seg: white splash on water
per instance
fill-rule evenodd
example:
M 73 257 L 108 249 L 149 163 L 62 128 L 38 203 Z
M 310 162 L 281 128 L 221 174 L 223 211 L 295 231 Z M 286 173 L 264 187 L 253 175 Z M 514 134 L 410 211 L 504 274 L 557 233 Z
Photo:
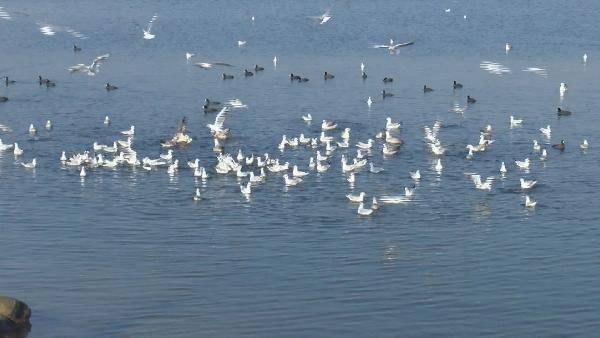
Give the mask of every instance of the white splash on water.
M 484 61 L 480 64 L 480 68 L 487 71 L 491 74 L 496 75 L 502 75 L 506 74 L 511 73 L 511 70 L 503 65 L 502 64 L 489 61 Z
M 0 5 L 0 19 L 11 20 L 12 18 L 8 12 L 2 7 Z
M 537 67 L 529 67 L 522 70 L 524 72 L 528 72 L 533 73 L 542 77 L 547 78 L 548 76 L 547 70 L 543 68 Z

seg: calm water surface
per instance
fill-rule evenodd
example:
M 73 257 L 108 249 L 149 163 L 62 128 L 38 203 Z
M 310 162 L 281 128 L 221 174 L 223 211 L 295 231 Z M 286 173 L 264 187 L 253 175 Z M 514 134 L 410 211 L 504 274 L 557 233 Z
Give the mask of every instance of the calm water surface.
M 334 2 L 248 1 L 1 1 L 0 25 L 0 75 L 7 74 L 18 83 L 0 90 L 11 101 L 0 104 L 0 122 L 13 130 L 0 133 L 3 142 L 20 142 L 26 162 L 35 156 L 39 164 L 35 171 L 23 170 L 10 152 L 0 154 L 0 293 L 24 299 L 34 309 L 32 337 L 343 337 L 452 336 L 594 336 L 599 330 L 600 277 L 599 180 L 598 94 L 600 85 L 596 56 L 600 56 L 597 23 L 600 7 L 596 1 L 338 1 Z M 387 115 L 405 124 L 400 134 L 406 144 L 397 156 L 385 159 L 375 151 L 372 161 L 387 170 L 381 174 L 360 173 L 352 190 L 339 170 L 340 151 L 332 158 L 332 169 L 324 175 L 310 174 L 300 186 L 284 189 L 280 175 L 270 175 L 247 202 L 240 194 L 236 177 L 212 175 L 206 183 L 196 182 L 187 168 L 170 178 L 164 170 L 148 172 L 141 169 L 91 170 L 82 182 L 78 170 L 60 167 L 60 152 L 74 153 L 90 149 L 93 142 L 110 143 L 132 124 L 137 127 L 133 146 L 141 156 L 157 157 L 161 150 L 157 140 L 171 136 L 178 119 L 187 116 L 193 144 L 174 153 L 181 163 L 195 158 L 211 169 L 215 164 L 211 138 L 205 125 L 215 118 L 199 110 L 205 96 L 219 100 L 239 98 L 250 108 L 232 111 L 225 122 L 232 134 L 225 151 L 275 155 L 282 134 L 317 136 L 322 118 L 352 128 L 351 143 L 365 141 L 381 128 Z M 412 184 L 407 172 L 419 168 L 423 174 L 412 202 L 404 205 L 383 205 L 374 217 L 356 217 L 356 206 L 345 201 L 345 193 L 365 191 L 369 196 L 396 195 Z M 489 194 L 475 190 L 464 172 L 498 176 L 499 163 L 527 157 L 533 159 L 530 173 L 519 172 L 512 164 L 505 179 L 497 177 Z M 448 148 L 441 176 L 432 171 L 433 159 L 425 150 L 422 127 L 443 121 L 439 137 Z M 203 71 L 185 61 L 185 51 L 197 52 L 196 61 L 221 60 L 235 64 L 233 81 L 222 82 L 219 69 Z M 66 72 L 68 67 L 108 52 L 112 55 L 95 78 Z M 492 124 L 494 146 L 467 162 L 464 145 L 478 141 L 480 128 Z M 525 210 L 518 182 L 519 177 L 540 181 L 530 193 L 538 202 L 536 210 Z M 565 138 L 568 148 L 563 154 L 549 148 L 549 161 L 540 163 L 530 144 L 537 138 L 545 148 Z M 394 55 L 367 47 L 390 40 L 418 42 Z M 278 155 L 305 170 L 312 151 L 301 148 Z M 142 40 L 142 28 L 156 12 L 155 40 Z M 333 19 L 325 25 L 314 24 L 307 16 L 318 15 L 331 6 Z M 39 73 L 58 82 L 56 88 L 40 88 L 35 80 Z M 505 68 L 503 75 L 492 74 L 479 66 L 488 60 Z M 241 73 L 257 63 L 267 70 L 247 80 Z M 305 84 L 289 83 L 290 71 L 312 78 Z M 461 115 L 451 109 L 466 106 L 466 94 L 479 99 Z M 574 112 L 573 116 L 557 120 L 555 109 L 559 105 Z M 524 119 L 523 128 L 509 129 L 508 115 Z M 537 128 L 551 124 L 552 140 L 544 139 Z M 26 133 L 30 122 L 42 130 L 35 139 Z M 561 103 L 558 92 L 560 81 L 570 88 Z M 382 102 L 378 93 L 385 88 L 396 95 Z M 577 145 L 587 137 L 591 148 L 583 154 Z M 191 199 L 199 186 L 204 200 L 196 205 Z M 299 117 L 310 112 L 316 121 L 308 126 Z M 364 62 L 369 79 L 361 81 L 359 63 Z M 121 89 L 108 93 L 102 88 L 109 81 Z M 459 80 L 466 88 L 453 92 L 451 80 Z M 323 70 L 337 75 L 333 81 L 322 81 Z M 51 133 L 42 129 L 47 118 L 55 124 Z M 532 67 L 546 69 L 543 75 L 522 71 Z M 53 37 L 40 33 L 43 26 L 53 26 Z M 421 89 L 425 82 L 436 90 L 425 96 Z M 382 85 L 383 76 L 395 77 L 393 85 Z M 113 120 L 109 129 L 101 125 L 106 114 Z M 503 52 L 507 40 L 515 47 L 510 54 Z M 369 95 L 375 99 L 370 111 L 364 101 Z M 238 49 L 236 40 L 248 40 L 246 48 Z M 270 62 L 275 54 L 280 60 L 275 70 Z M 585 51 L 591 57 L 584 66 L 581 57 Z M 73 42 L 84 50 L 73 54 Z

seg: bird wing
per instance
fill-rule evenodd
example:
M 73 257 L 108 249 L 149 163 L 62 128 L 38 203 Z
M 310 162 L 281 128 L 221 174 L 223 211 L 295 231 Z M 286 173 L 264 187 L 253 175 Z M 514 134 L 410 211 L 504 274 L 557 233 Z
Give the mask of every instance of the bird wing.
M 407 46 L 414 44 L 414 41 L 410 41 L 410 42 L 401 43 L 392 45 L 391 48 L 393 49 L 397 49 L 395 48 Z
M 110 54 L 108 53 L 99 56 L 95 58 L 90 66 L 90 69 L 93 69 L 97 66 L 103 61 L 108 59 L 110 56 Z
M 154 16 L 153 14 L 153 16 L 148 23 L 147 28 L 147 32 L 150 33 L 153 23 L 155 22 L 158 17 L 159 16 L 155 14 Z
M 223 107 L 220 112 L 216 115 L 214 126 L 220 128 L 222 128 L 223 125 L 225 120 L 226 114 L 227 113 L 229 109 L 227 107 Z
M 207 69 L 212 68 L 213 64 L 204 62 L 201 62 L 193 64 L 203 69 Z
M 390 48 L 390 46 L 389 45 L 377 44 L 375 45 L 373 45 L 372 48 Z

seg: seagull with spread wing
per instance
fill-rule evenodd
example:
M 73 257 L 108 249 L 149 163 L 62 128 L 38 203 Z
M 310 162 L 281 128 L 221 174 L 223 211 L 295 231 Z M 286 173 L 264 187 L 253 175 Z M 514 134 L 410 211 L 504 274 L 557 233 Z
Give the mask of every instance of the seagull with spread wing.
M 148 24 L 146 29 L 143 29 L 143 38 L 147 40 L 153 39 L 155 38 L 155 34 L 152 34 L 151 31 L 153 24 L 157 19 L 158 17 L 158 15 L 156 14 L 152 16 L 152 17 L 148 23 Z
M 391 52 L 395 52 L 398 48 L 408 46 L 414 44 L 414 41 L 410 41 L 405 43 L 400 43 L 396 44 L 393 39 L 390 39 L 390 40 L 389 44 L 379 44 L 373 45 L 373 48 L 387 49 Z
M 231 64 L 223 62 L 197 62 L 199 63 L 195 63 L 194 65 L 200 68 L 207 70 L 213 68 L 213 66 L 219 66 L 234 67 Z
M 72 73 L 76 72 L 80 72 L 85 73 L 90 76 L 94 76 L 99 70 L 101 63 L 106 60 L 110 57 L 109 53 L 96 57 L 90 65 L 80 64 L 78 64 L 68 68 L 68 70 Z
M 207 126 L 210 130 L 213 135 L 225 135 L 228 133 L 229 129 L 225 129 L 224 126 L 226 115 L 229 110 L 229 108 L 225 106 L 220 111 L 217 115 L 213 124 L 207 124 Z
M 317 21 L 322 25 L 328 22 L 332 17 L 330 9 L 328 9 L 322 14 L 318 16 L 312 16 L 308 17 L 310 18 Z

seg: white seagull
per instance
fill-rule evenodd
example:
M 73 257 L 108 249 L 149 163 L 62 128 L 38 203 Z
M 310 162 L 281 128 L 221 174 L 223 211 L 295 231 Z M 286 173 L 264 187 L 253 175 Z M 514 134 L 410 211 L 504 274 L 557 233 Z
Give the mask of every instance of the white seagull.
M 536 185 L 537 181 L 533 180 L 525 180 L 524 178 L 520 178 L 520 186 L 522 190 L 527 190 L 532 188 Z
M 546 128 L 543 127 L 539 129 L 541 133 L 545 135 L 545 136 L 549 138 L 551 135 L 551 128 L 549 124 Z
M 364 199 L 365 193 L 366 192 L 360 192 L 359 195 L 354 195 L 350 194 L 346 195 L 346 196 L 350 202 L 358 203 L 362 203 Z
M 143 38 L 147 40 L 154 39 L 155 37 L 155 35 L 151 33 L 151 30 L 154 22 L 157 20 L 158 16 L 157 14 L 154 14 L 148 23 L 147 28 L 143 30 Z
M 329 9 L 322 14 L 318 16 L 311 16 L 308 18 L 310 18 L 320 22 L 318 23 L 321 24 L 321 25 L 327 23 L 332 17 L 332 16 Z
M 398 48 L 411 45 L 414 44 L 414 41 L 412 41 L 404 43 L 397 43 L 399 44 L 394 43 L 393 39 L 390 39 L 390 43 L 388 44 L 378 44 L 371 46 L 374 48 L 378 48 L 387 49 L 391 52 L 393 52 L 397 50 Z
M 20 163 L 23 167 L 28 169 L 32 169 L 36 168 L 37 164 L 36 158 L 34 158 L 30 163 L 26 163 L 22 162 Z
M 522 119 L 515 119 L 514 116 L 511 115 L 510 118 L 510 126 L 511 128 L 516 127 L 521 125 L 523 121 Z
M 90 76 L 94 76 L 99 70 L 101 64 L 110 57 L 110 53 L 106 53 L 95 58 L 90 65 L 80 64 L 75 65 L 68 68 L 68 70 L 72 73 L 77 72 L 81 72 L 86 74 Z
M 361 202 L 358 207 L 357 211 L 358 215 L 364 216 L 368 216 L 373 214 L 373 209 L 371 209 L 365 208 L 363 203 Z
M 121 134 L 128 136 L 133 136 L 135 133 L 135 126 L 131 125 L 129 130 L 121 131 Z
M 529 158 L 526 158 L 526 159 L 522 161 L 516 160 L 515 159 L 515 163 L 519 169 L 529 169 L 529 166 L 530 162 Z
M 524 204 L 526 208 L 535 208 L 537 201 L 533 200 L 527 195 L 525 197 L 525 204 Z

